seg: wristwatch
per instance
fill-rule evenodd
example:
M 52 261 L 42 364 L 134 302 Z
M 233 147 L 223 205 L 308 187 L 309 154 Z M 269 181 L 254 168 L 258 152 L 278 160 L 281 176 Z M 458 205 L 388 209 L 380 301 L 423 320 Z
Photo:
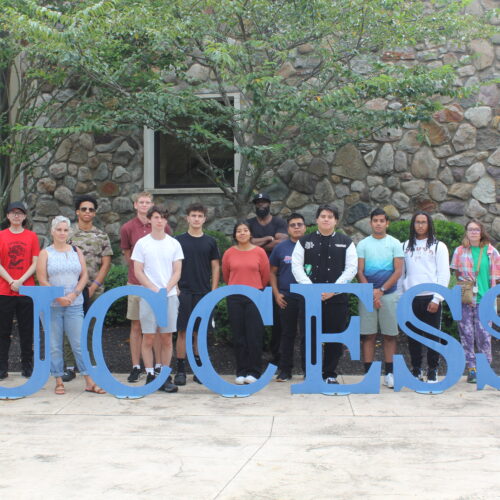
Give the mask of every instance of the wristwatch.
M 384 287 L 382 287 L 384 286 L 380 287 L 380 292 L 381 290 L 384 294 L 385 292 L 386 291 Z

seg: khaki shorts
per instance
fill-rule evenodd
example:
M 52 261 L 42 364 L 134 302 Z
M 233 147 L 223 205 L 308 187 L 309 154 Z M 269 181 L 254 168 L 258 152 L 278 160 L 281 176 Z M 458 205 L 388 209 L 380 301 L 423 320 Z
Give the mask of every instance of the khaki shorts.
M 139 312 L 139 306 L 140 296 L 130 295 L 128 296 L 127 307 L 127 311 L 126 318 L 129 320 L 138 320 L 140 319 Z M 128 285 L 132 285 L 133 287 L 133 284 L 129 283 L 126 284 Z
M 179 300 L 176 294 L 168 297 L 167 312 L 167 327 L 158 327 L 156 317 L 150 305 L 145 299 L 141 298 L 139 307 L 140 309 L 140 321 L 143 334 L 170 333 L 177 331 L 177 320 L 179 305 Z
M 374 309 L 369 313 L 361 302 L 359 304 L 360 328 L 361 335 L 366 335 L 375 334 L 379 332 L 384 335 L 393 336 L 398 336 L 398 326 L 396 313 L 397 309 L 397 305 L 399 298 L 399 294 L 395 292 L 381 297 L 381 309 Z

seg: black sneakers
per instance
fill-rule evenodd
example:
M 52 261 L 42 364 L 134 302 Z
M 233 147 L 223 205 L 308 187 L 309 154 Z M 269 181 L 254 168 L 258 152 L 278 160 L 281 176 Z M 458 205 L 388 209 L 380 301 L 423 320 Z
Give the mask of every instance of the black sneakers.
M 291 380 L 292 377 L 291 374 L 284 372 L 280 372 L 277 377 L 276 380 L 278 382 L 285 382 Z
M 32 374 L 33 370 L 33 366 L 31 362 L 26 362 L 28 363 L 23 363 L 22 368 L 21 375 L 26 378 L 30 378 Z
M 193 374 L 193 381 L 199 384 L 203 384 L 202 383 L 195 374 L 194 376 Z
M 159 390 L 161 390 L 168 393 L 174 393 L 178 392 L 178 386 L 174 383 L 172 383 L 172 378 L 170 375 L 165 383 Z
M 141 372 L 140 368 L 134 367 L 133 367 L 127 379 L 127 380 L 129 383 L 133 383 L 137 382 L 140 378 L 141 376 Z
M 174 378 L 174 384 L 178 386 L 182 386 L 186 385 L 186 379 L 187 381 L 186 373 L 184 372 L 177 372 Z
M 156 378 L 154 373 L 147 373 L 146 381 L 145 384 L 147 384 L 151 382 Z
M 0 370 L 0 380 L 6 379 L 8 376 L 8 371 L 6 370 Z
M 63 382 L 68 382 L 76 378 L 76 375 L 75 370 L 70 369 L 66 369 L 64 373 L 61 378 Z

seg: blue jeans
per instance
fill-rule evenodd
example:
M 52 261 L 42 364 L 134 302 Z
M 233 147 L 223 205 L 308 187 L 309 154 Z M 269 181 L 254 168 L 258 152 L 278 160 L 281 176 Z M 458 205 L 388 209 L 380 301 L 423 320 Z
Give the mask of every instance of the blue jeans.
M 72 349 L 78 369 L 82 375 L 87 375 L 81 352 L 81 334 L 84 316 L 82 304 L 77 306 L 57 307 L 51 307 L 51 374 L 55 377 L 61 377 L 64 373 L 64 352 L 63 345 L 64 333 L 66 334 Z

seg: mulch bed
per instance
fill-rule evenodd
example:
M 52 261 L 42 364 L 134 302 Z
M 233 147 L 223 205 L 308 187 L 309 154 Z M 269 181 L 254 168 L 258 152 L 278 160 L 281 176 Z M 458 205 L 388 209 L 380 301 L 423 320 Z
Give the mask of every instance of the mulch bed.
M 129 332 L 129 326 L 106 328 L 103 332 L 103 349 L 105 359 L 111 372 L 120 373 L 126 373 L 130 371 Z M 227 344 L 216 343 L 212 335 L 209 335 L 209 353 L 211 361 L 216 371 L 221 374 L 233 374 L 235 370 L 233 347 Z M 352 361 L 347 350 L 339 365 L 339 373 L 348 374 L 364 374 L 363 363 L 359 361 Z M 9 371 L 20 371 L 18 334 L 14 326 L 10 355 Z M 492 343 L 493 358 L 492 367 L 496 372 L 500 374 L 500 340 L 493 338 Z M 400 334 L 399 339 L 398 354 L 403 354 L 410 367 L 408 349 L 404 334 Z M 377 339 L 376 360 L 383 360 L 383 353 L 381 339 Z M 296 345 L 295 358 L 295 373 L 300 373 L 300 357 L 298 347 Z M 445 366 L 441 361 L 440 374 L 445 374 Z M 268 361 L 271 357 L 266 351 L 263 358 Z

